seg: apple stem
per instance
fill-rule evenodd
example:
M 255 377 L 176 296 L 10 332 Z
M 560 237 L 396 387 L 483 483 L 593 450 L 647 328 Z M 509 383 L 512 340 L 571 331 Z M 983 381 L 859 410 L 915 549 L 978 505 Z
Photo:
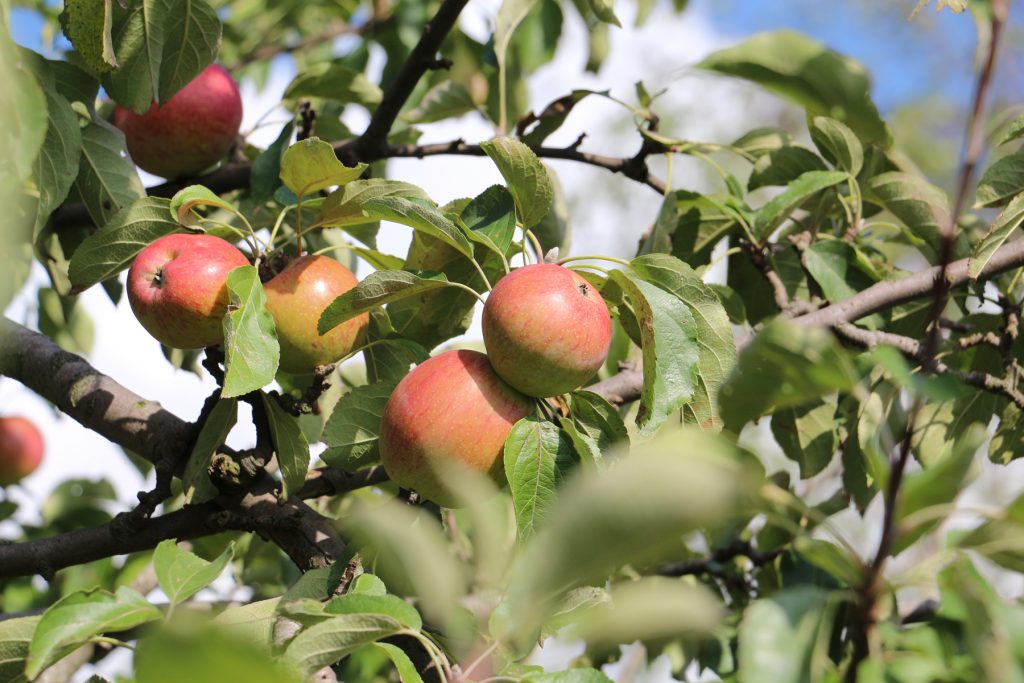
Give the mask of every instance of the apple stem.
M 477 291 L 466 285 L 460 283 L 454 282 L 447 282 L 448 286 L 450 286 L 462 289 L 472 294 L 482 303 L 484 303 L 484 298 Z
M 470 260 L 482 279 L 484 285 L 488 292 L 492 290 L 492 286 L 490 282 L 479 263 L 474 259 L 476 258 L 471 258 Z
M 524 233 L 527 239 L 529 239 L 532 245 L 536 255 L 536 262 L 539 263 L 543 262 L 544 256 L 544 251 L 542 246 L 538 239 L 532 231 L 528 229 L 524 229 Z

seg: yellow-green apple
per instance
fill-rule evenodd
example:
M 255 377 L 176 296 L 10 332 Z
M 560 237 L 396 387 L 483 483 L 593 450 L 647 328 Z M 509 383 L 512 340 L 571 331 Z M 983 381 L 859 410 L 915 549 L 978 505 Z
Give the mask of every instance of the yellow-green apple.
M 44 443 L 38 428 L 30 421 L 22 417 L 0 417 L 0 486 L 7 486 L 16 483 L 33 472 L 40 464 L 44 451 Z
M 503 447 L 513 425 L 532 411 L 532 400 L 511 387 L 495 374 L 486 355 L 475 351 L 459 350 L 445 352 L 420 364 L 401 380 L 390 397 L 383 413 L 379 438 L 379 449 L 383 465 L 390 478 L 402 487 L 412 489 L 425 498 L 445 507 L 458 506 L 458 492 L 450 490 L 437 472 L 437 463 L 442 462 L 489 475 L 497 482 L 504 482 Z
M 535 264 L 516 269 L 500 280 L 488 297 L 483 310 L 482 327 L 485 346 L 492 365 L 499 376 L 522 393 L 535 397 L 551 397 L 577 388 L 596 373 L 606 359 L 612 336 L 611 319 L 603 299 L 594 286 L 573 271 L 557 264 Z
M 195 174 L 221 160 L 231 148 L 237 137 L 242 118 L 242 102 L 237 84 L 222 66 L 211 64 L 160 107 L 155 103 L 142 115 L 120 105 L 115 109 L 114 122 L 124 133 L 129 154 L 138 166 L 150 173 L 170 179 Z
M 165 345 L 182 349 L 193 349 L 217 345 L 223 342 L 222 322 L 228 302 L 227 278 L 231 269 L 249 264 L 244 254 L 226 240 L 206 234 L 172 234 L 161 237 L 140 251 L 129 270 L 127 286 L 129 302 L 137 319 L 150 334 Z
M 337 260 L 321 255 L 306 255 L 292 261 L 279 273 L 264 285 L 267 298 L 267 308 L 274 319 L 280 344 L 280 369 L 293 373 L 311 373 L 316 366 L 332 363 L 342 358 L 364 342 L 369 319 L 369 314 L 362 314 L 339 325 L 323 335 L 318 335 L 317 326 L 321 314 L 334 299 L 353 288 L 359 282 L 354 274 Z

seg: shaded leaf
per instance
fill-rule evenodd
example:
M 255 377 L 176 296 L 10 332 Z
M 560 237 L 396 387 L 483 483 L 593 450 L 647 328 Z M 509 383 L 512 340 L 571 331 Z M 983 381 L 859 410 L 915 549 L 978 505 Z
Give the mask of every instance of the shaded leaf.
M 1014 197 L 993 222 L 991 228 L 974 248 L 970 257 L 968 268 L 968 272 L 971 278 L 976 280 L 994 254 L 1018 228 L 1024 221 L 1024 192 Z
M 294 416 L 286 412 L 280 407 L 275 399 L 261 392 L 260 396 L 269 422 L 278 465 L 282 475 L 283 485 L 282 498 L 288 498 L 300 489 L 304 482 L 309 466 L 310 455 L 307 441 Z
M 547 521 L 548 512 L 556 497 L 556 488 L 573 462 L 573 453 L 570 441 L 560 429 L 549 421 L 534 417 L 526 417 L 515 424 L 506 440 L 504 448 L 504 467 L 512 497 L 520 541 L 526 541 Z
M 323 335 L 340 324 L 356 316 L 389 303 L 451 285 L 443 273 L 417 273 L 401 270 L 384 270 L 371 273 L 353 288 L 338 297 L 327 306 L 321 314 L 318 324 L 318 332 Z
M 468 258 L 473 258 L 473 249 L 469 240 L 461 230 L 435 207 L 400 196 L 386 196 L 372 198 L 363 203 L 363 212 L 369 218 L 392 221 L 412 228 L 447 244 Z
M 154 551 L 153 559 L 155 572 L 160 586 L 167 597 L 171 606 L 177 605 L 194 595 L 214 581 L 223 571 L 234 555 L 234 547 L 232 543 L 211 563 L 179 547 L 175 538 L 160 542 Z
M 772 433 L 788 459 L 800 464 L 800 478 L 806 479 L 822 471 L 831 461 L 839 447 L 839 436 L 836 429 L 836 417 L 837 399 L 834 395 L 814 402 L 792 407 L 782 408 L 773 413 L 771 423 Z
M 210 412 L 198 435 L 182 475 L 182 485 L 186 502 L 193 503 L 205 502 L 215 497 L 219 492 L 210 479 L 208 470 L 212 457 L 223 444 L 227 436 L 237 421 L 237 399 L 220 399 Z
M 347 66 L 340 61 L 335 60 L 316 63 L 307 67 L 295 76 L 284 92 L 283 99 L 292 100 L 302 97 L 320 97 L 344 103 L 353 103 L 367 105 L 379 104 L 383 95 L 381 89 L 369 80 L 366 75 Z
M 134 163 L 126 155 L 126 147 L 123 133 L 104 121 L 95 121 L 81 129 L 81 157 L 74 188 L 95 224 L 104 225 L 113 219 L 114 215 L 145 196 L 145 192 Z
M 517 206 L 523 225 L 528 229 L 537 224 L 547 213 L 555 192 L 548 171 L 529 147 L 515 139 L 505 137 L 492 139 L 481 143 L 481 147 L 492 160 L 505 180 Z
M 864 156 L 862 144 L 853 131 L 840 121 L 824 116 L 812 117 L 809 125 L 812 141 L 822 154 L 839 169 L 844 170 L 852 176 L 857 176 L 863 166 Z
M 786 189 L 759 208 L 755 214 L 753 228 L 755 236 L 765 241 L 790 215 L 806 201 L 820 192 L 842 182 L 848 177 L 846 173 L 834 171 L 807 171 L 789 184 Z
M 1024 151 L 1019 151 L 1000 158 L 984 171 L 978 183 L 974 208 L 980 208 L 1004 205 L 1013 197 L 1024 191 Z
M 366 168 L 366 164 L 359 164 L 355 167 L 347 167 L 338 160 L 333 148 L 330 144 L 315 137 L 311 137 L 291 145 L 283 154 L 280 167 L 280 177 L 285 186 L 299 197 L 315 193 L 334 185 L 343 185 L 359 178 Z
M 328 448 L 320 456 L 328 465 L 347 471 L 351 471 L 378 460 L 378 438 L 384 408 L 397 382 L 379 382 L 356 387 L 339 400 L 325 425 L 321 438 Z

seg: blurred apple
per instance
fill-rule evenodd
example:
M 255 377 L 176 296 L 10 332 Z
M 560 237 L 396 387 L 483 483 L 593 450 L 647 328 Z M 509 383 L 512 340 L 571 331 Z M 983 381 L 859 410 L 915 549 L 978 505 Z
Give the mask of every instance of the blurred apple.
M 6 486 L 17 483 L 36 469 L 41 462 L 44 452 L 44 442 L 38 428 L 30 421 L 22 417 L 0 417 L 0 486 Z

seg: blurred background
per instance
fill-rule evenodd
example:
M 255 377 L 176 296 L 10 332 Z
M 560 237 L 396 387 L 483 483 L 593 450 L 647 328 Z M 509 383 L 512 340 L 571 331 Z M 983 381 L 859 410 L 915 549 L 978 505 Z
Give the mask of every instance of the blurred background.
M 664 92 L 652 104 L 665 135 L 699 141 L 730 142 L 753 127 L 776 126 L 790 130 L 798 139 L 807 140 L 803 112 L 747 83 L 697 71 L 691 66 L 709 53 L 766 30 L 795 29 L 862 63 L 873 78 L 872 94 L 904 154 L 934 182 L 948 191 L 955 176 L 979 38 L 970 13 L 936 12 L 934 0 L 913 16 L 917 0 L 847 0 L 827 3 L 814 0 L 691 0 L 681 13 L 664 0 L 619 0 L 614 9 L 624 27 L 594 36 L 576 12 L 564 11 L 563 37 L 553 58 L 526 79 L 528 109 L 539 112 L 550 102 L 576 89 L 610 90 L 615 97 L 635 104 L 638 78 L 650 93 Z M 0 415 L 26 415 L 43 430 L 47 451 L 42 467 L 20 485 L 1 493 L 18 504 L 17 521 L 38 525 L 54 512 L 53 489 L 70 478 L 74 494 L 107 498 L 111 513 L 127 508 L 153 478 L 135 467 L 119 448 L 67 418 L 16 382 L 0 378 Z M 134 320 L 125 298 L 116 306 L 100 287 L 81 294 L 73 332 L 59 341 L 132 390 L 163 405 L 185 419 L 192 420 L 215 385 L 208 376 L 172 368 L 158 345 Z M 630 257 L 658 212 L 662 199 L 651 189 L 597 168 L 566 162 L 550 162 L 563 186 L 572 233 L 572 253 Z M 245 105 L 243 129 L 250 144 L 265 148 L 293 115 L 279 106 L 284 89 L 296 73 L 296 58 L 286 54 L 237 70 Z M 391 160 L 387 175 L 422 186 L 438 203 L 474 195 L 502 179 L 488 159 L 438 156 L 423 160 Z M 586 133 L 581 150 L 630 157 L 640 143 L 629 111 L 605 98 L 588 98 L 575 108 L 564 125 L 546 144 L 564 147 Z M 997 118 L 989 122 L 991 131 L 1021 112 L 1024 54 L 1018 47 L 1024 22 L 1024 7 L 1016 3 L 993 89 Z M 43 1 L 12 9 L 13 38 L 20 44 L 54 58 L 70 46 L 58 35 L 50 34 L 38 8 L 61 5 Z M 41 310 L 46 316 L 48 275 L 37 263 L 26 286 L 4 312 L 9 318 L 38 330 Z M 671 189 L 714 190 L 719 183 L 691 158 L 650 158 L 652 172 L 670 180 Z M 424 125 L 420 143 L 491 138 L 495 131 L 482 117 L 470 113 L 457 120 Z M 1017 463 L 982 476 L 964 498 L 992 503 L 1012 497 Z M 481 43 L 489 39 L 501 0 L 471 0 L 460 22 L 465 33 Z M 874 543 L 871 511 L 863 521 L 852 512 L 842 528 L 857 548 Z M 385 225 L 378 240 L 382 251 L 402 255 L 411 235 L 408 228 Z M 790 467 L 765 433 L 749 435 L 771 468 Z M 348 106 L 342 120 L 352 131 L 361 131 L 369 116 L 363 108 Z M 243 448 L 251 437 L 244 414 L 228 442 Z M 1024 577 L 1008 576 L 998 586 L 1007 595 L 1024 590 Z M 372 78 L 384 69 L 384 54 L 371 48 L 368 67 Z M 337 37 L 332 47 L 337 55 L 354 49 L 357 38 Z M 595 50 L 604 51 L 599 67 L 593 67 Z M 147 186 L 161 181 L 142 174 Z M 476 325 L 467 337 L 478 338 Z

